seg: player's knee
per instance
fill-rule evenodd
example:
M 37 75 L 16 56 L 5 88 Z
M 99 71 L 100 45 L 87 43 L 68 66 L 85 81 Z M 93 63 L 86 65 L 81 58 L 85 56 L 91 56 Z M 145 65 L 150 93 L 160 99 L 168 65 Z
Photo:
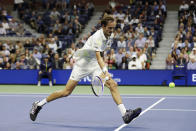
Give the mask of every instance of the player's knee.
M 108 83 L 108 88 L 112 89 L 112 90 L 116 89 L 118 85 L 117 84 L 114 80 L 110 80 Z

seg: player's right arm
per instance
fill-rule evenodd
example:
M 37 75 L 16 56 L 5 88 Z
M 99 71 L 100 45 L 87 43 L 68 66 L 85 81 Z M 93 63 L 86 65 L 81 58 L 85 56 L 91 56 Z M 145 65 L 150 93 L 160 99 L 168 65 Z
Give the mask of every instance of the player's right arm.
M 110 73 L 109 75 L 108 70 L 105 64 L 105 62 L 104 62 L 102 57 L 101 56 L 101 52 L 100 51 L 96 51 L 96 57 L 99 65 L 103 72 L 106 76 L 110 77 Z

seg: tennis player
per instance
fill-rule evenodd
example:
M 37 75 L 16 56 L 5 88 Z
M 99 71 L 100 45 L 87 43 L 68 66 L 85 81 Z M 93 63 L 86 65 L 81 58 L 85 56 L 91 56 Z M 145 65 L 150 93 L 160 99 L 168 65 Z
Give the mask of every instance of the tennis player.
M 68 81 L 65 88 L 62 90 L 53 93 L 46 98 L 40 101 L 34 102 L 31 110 L 30 111 L 30 117 L 32 121 L 35 121 L 37 116 L 39 112 L 46 103 L 50 102 L 59 98 L 66 97 L 70 95 L 78 83 L 82 78 L 90 75 L 93 76 L 97 76 L 97 75 L 104 79 L 105 77 L 109 77 L 109 78 L 105 83 L 105 87 L 106 85 L 109 89 L 112 95 L 113 99 L 117 105 L 120 112 L 121 112 L 124 123 L 128 124 L 129 123 L 141 113 L 142 109 L 140 108 L 134 109 L 136 110 L 130 110 L 132 109 L 127 110 L 122 102 L 122 100 L 119 92 L 117 87 L 117 83 L 113 80 L 108 72 L 107 68 L 101 56 L 101 53 L 111 46 L 111 37 L 113 32 L 116 25 L 115 19 L 111 16 L 106 16 L 102 18 L 101 23 L 101 29 L 97 30 L 93 35 L 89 37 L 84 46 L 76 52 L 73 58 L 76 60 L 72 72 Z

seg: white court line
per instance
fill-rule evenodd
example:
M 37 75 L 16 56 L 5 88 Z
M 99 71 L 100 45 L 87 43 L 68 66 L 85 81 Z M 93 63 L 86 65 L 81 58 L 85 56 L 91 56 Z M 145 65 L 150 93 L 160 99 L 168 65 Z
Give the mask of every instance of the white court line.
M 158 104 L 164 100 L 166 98 L 161 98 L 161 99 L 157 101 L 157 102 L 150 106 L 146 109 L 143 111 L 142 112 L 140 115 L 140 116 L 144 114 L 145 113 Z M 115 129 L 114 131 L 118 131 L 127 126 L 129 124 L 122 124 L 122 125 Z
M 151 109 L 149 110 L 156 111 L 173 111 L 186 112 L 196 112 L 196 110 L 186 109 Z

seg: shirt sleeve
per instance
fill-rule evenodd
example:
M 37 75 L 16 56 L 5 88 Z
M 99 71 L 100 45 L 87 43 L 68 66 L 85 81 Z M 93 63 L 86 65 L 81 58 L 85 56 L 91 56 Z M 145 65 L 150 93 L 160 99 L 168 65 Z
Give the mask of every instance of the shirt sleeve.
M 100 51 L 100 52 L 104 51 L 104 44 L 105 44 L 101 38 L 100 37 L 96 38 L 94 36 L 94 39 L 92 39 L 93 45 L 93 49 L 96 51 Z

